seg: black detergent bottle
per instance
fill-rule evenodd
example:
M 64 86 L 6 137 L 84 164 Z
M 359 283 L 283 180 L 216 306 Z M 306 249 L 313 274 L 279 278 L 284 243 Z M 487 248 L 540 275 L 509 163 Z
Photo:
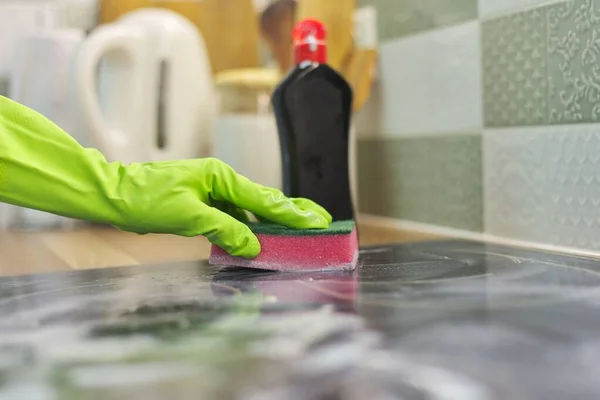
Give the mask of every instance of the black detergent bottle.
M 294 67 L 273 91 L 272 102 L 281 146 L 283 190 L 287 197 L 301 197 L 311 199 L 326 209 L 332 216 L 334 221 L 354 219 L 349 170 L 349 140 L 353 95 L 352 89 L 343 76 L 327 64 L 326 28 L 320 21 L 313 19 L 306 19 L 299 22 L 293 29 Z

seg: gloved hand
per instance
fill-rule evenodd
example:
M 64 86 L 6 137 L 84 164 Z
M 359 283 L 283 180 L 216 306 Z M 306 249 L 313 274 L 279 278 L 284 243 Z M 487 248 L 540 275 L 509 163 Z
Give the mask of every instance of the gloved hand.
M 326 228 L 331 222 L 331 216 L 321 207 L 308 199 L 289 199 L 276 189 L 261 186 L 236 173 L 232 168 L 220 161 L 212 158 L 162 162 L 134 163 L 128 165 L 118 162 L 108 162 L 98 150 L 81 147 L 78 142 L 40 114 L 5 97 L 0 96 L 0 201 L 69 217 L 110 224 L 122 230 L 140 233 L 168 233 L 185 236 L 204 235 L 212 242 L 233 255 L 252 258 L 260 254 L 260 243 L 244 222 L 248 219 L 247 210 L 258 217 L 286 226 L 299 229 Z

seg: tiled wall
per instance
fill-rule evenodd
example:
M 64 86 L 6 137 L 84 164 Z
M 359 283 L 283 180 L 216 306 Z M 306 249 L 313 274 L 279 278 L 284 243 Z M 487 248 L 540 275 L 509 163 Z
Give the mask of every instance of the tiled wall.
M 377 7 L 380 42 L 379 79 L 371 104 L 358 115 L 361 211 L 401 219 L 492 234 L 522 240 L 596 250 L 600 250 L 600 0 L 539 1 L 532 0 L 359 0 L 359 5 L 373 5 Z

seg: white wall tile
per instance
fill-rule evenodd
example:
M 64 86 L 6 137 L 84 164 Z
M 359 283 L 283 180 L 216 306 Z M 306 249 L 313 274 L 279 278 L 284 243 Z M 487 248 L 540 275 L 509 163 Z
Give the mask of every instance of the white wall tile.
M 550 0 L 478 0 L 478 14 L 479 18 L 492 18 L 496 16 L 519 11 L 527 8 L 545 3 L 553 2 Z
M 600 124 L 580 124 L 574 125 L 499 129 L 485 130 L 483 140 L 484 178 L 484 232 L 495 235 L 524 240 L 590 250 L 600 250 Z
M 382 106 L 383 130 L 386 135 L 397 136 L 467 132 L 480 132 L 482 128 L 482 92 L 480 34 L 479 22 L 476 21 L 399 39 L 387 42 L 380 47 L 380 77 L 382 85 Z
M 382 94 L 381 83 L 379 80 L 375 80 L 372 85 L 371 96 L 367 102 L 358 112 L 354 113 L 353 118 L 354 126 L 355 126 L 358 138 L 364 139 L 381 137 L 383 132 L 382 123 Z

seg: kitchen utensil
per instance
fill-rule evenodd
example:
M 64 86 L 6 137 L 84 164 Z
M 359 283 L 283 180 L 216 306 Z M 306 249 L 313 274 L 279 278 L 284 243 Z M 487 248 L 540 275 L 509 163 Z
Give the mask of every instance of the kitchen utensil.
M 147 8 L 130 12 L 113 23 L 100 26 L 92 32 L 81 48 L 78 61 L 77 76 L 78 92 L 94 143 L 109 159 L 126 162 L 172 160 L 209 155 L 211 134 L 216 113 L 217 101 L 205 45 L 201 35 L 190 21 L 173 11 L 154 8 Z M 96 71 L 99 66 L 98 80 L 100 89 L 96 89 Z
M 76 97 L 73 83 L 74 67 L 77 52 L 84 39 L 84 31 L 76 29 L 54 29 L 23 34 L 16 43 L 15 57 L 12 64 L 13 68 L 10 77 L 11 84 L 8 97 L 35 110 L 51 120 L 71 135 L 83 146 L 89 145 L 89 140 Z M 53 228 L 73 228 L 76 224 L 75 220 L 36 210 L 4 205 L 3 210 L 5 227 L 9 225 L 30 229 Z
M 292 38 L 291 34 L 295 21 L 297 2 L 296 0 L 276 0 L 269 5 L 262 11 L 260 19 L 260 26 L 261 34 L 278 65 L 282 73 L 288 72 L 293 65 L 292 52 Z
M 351 53 L 353 45 L 352 37 L 353 27 L 353 14 L 355 7 L 356 0 L 299 0 L 296 12 L 296 22 L 309 18 L 314 18 L 322 22 L 327 28 L 328 36 L 327 43 L 327 53 L 328 64 L 333 68 L 339 71 L 346 62 Z
M 352 87 L 353 91 L 353 111 L 357 112 L 364 106 L 370 97 L 377 57 L 377 51 L 374 49 L 354 49 L 347 63 L 343 67 L 341 72 Z

